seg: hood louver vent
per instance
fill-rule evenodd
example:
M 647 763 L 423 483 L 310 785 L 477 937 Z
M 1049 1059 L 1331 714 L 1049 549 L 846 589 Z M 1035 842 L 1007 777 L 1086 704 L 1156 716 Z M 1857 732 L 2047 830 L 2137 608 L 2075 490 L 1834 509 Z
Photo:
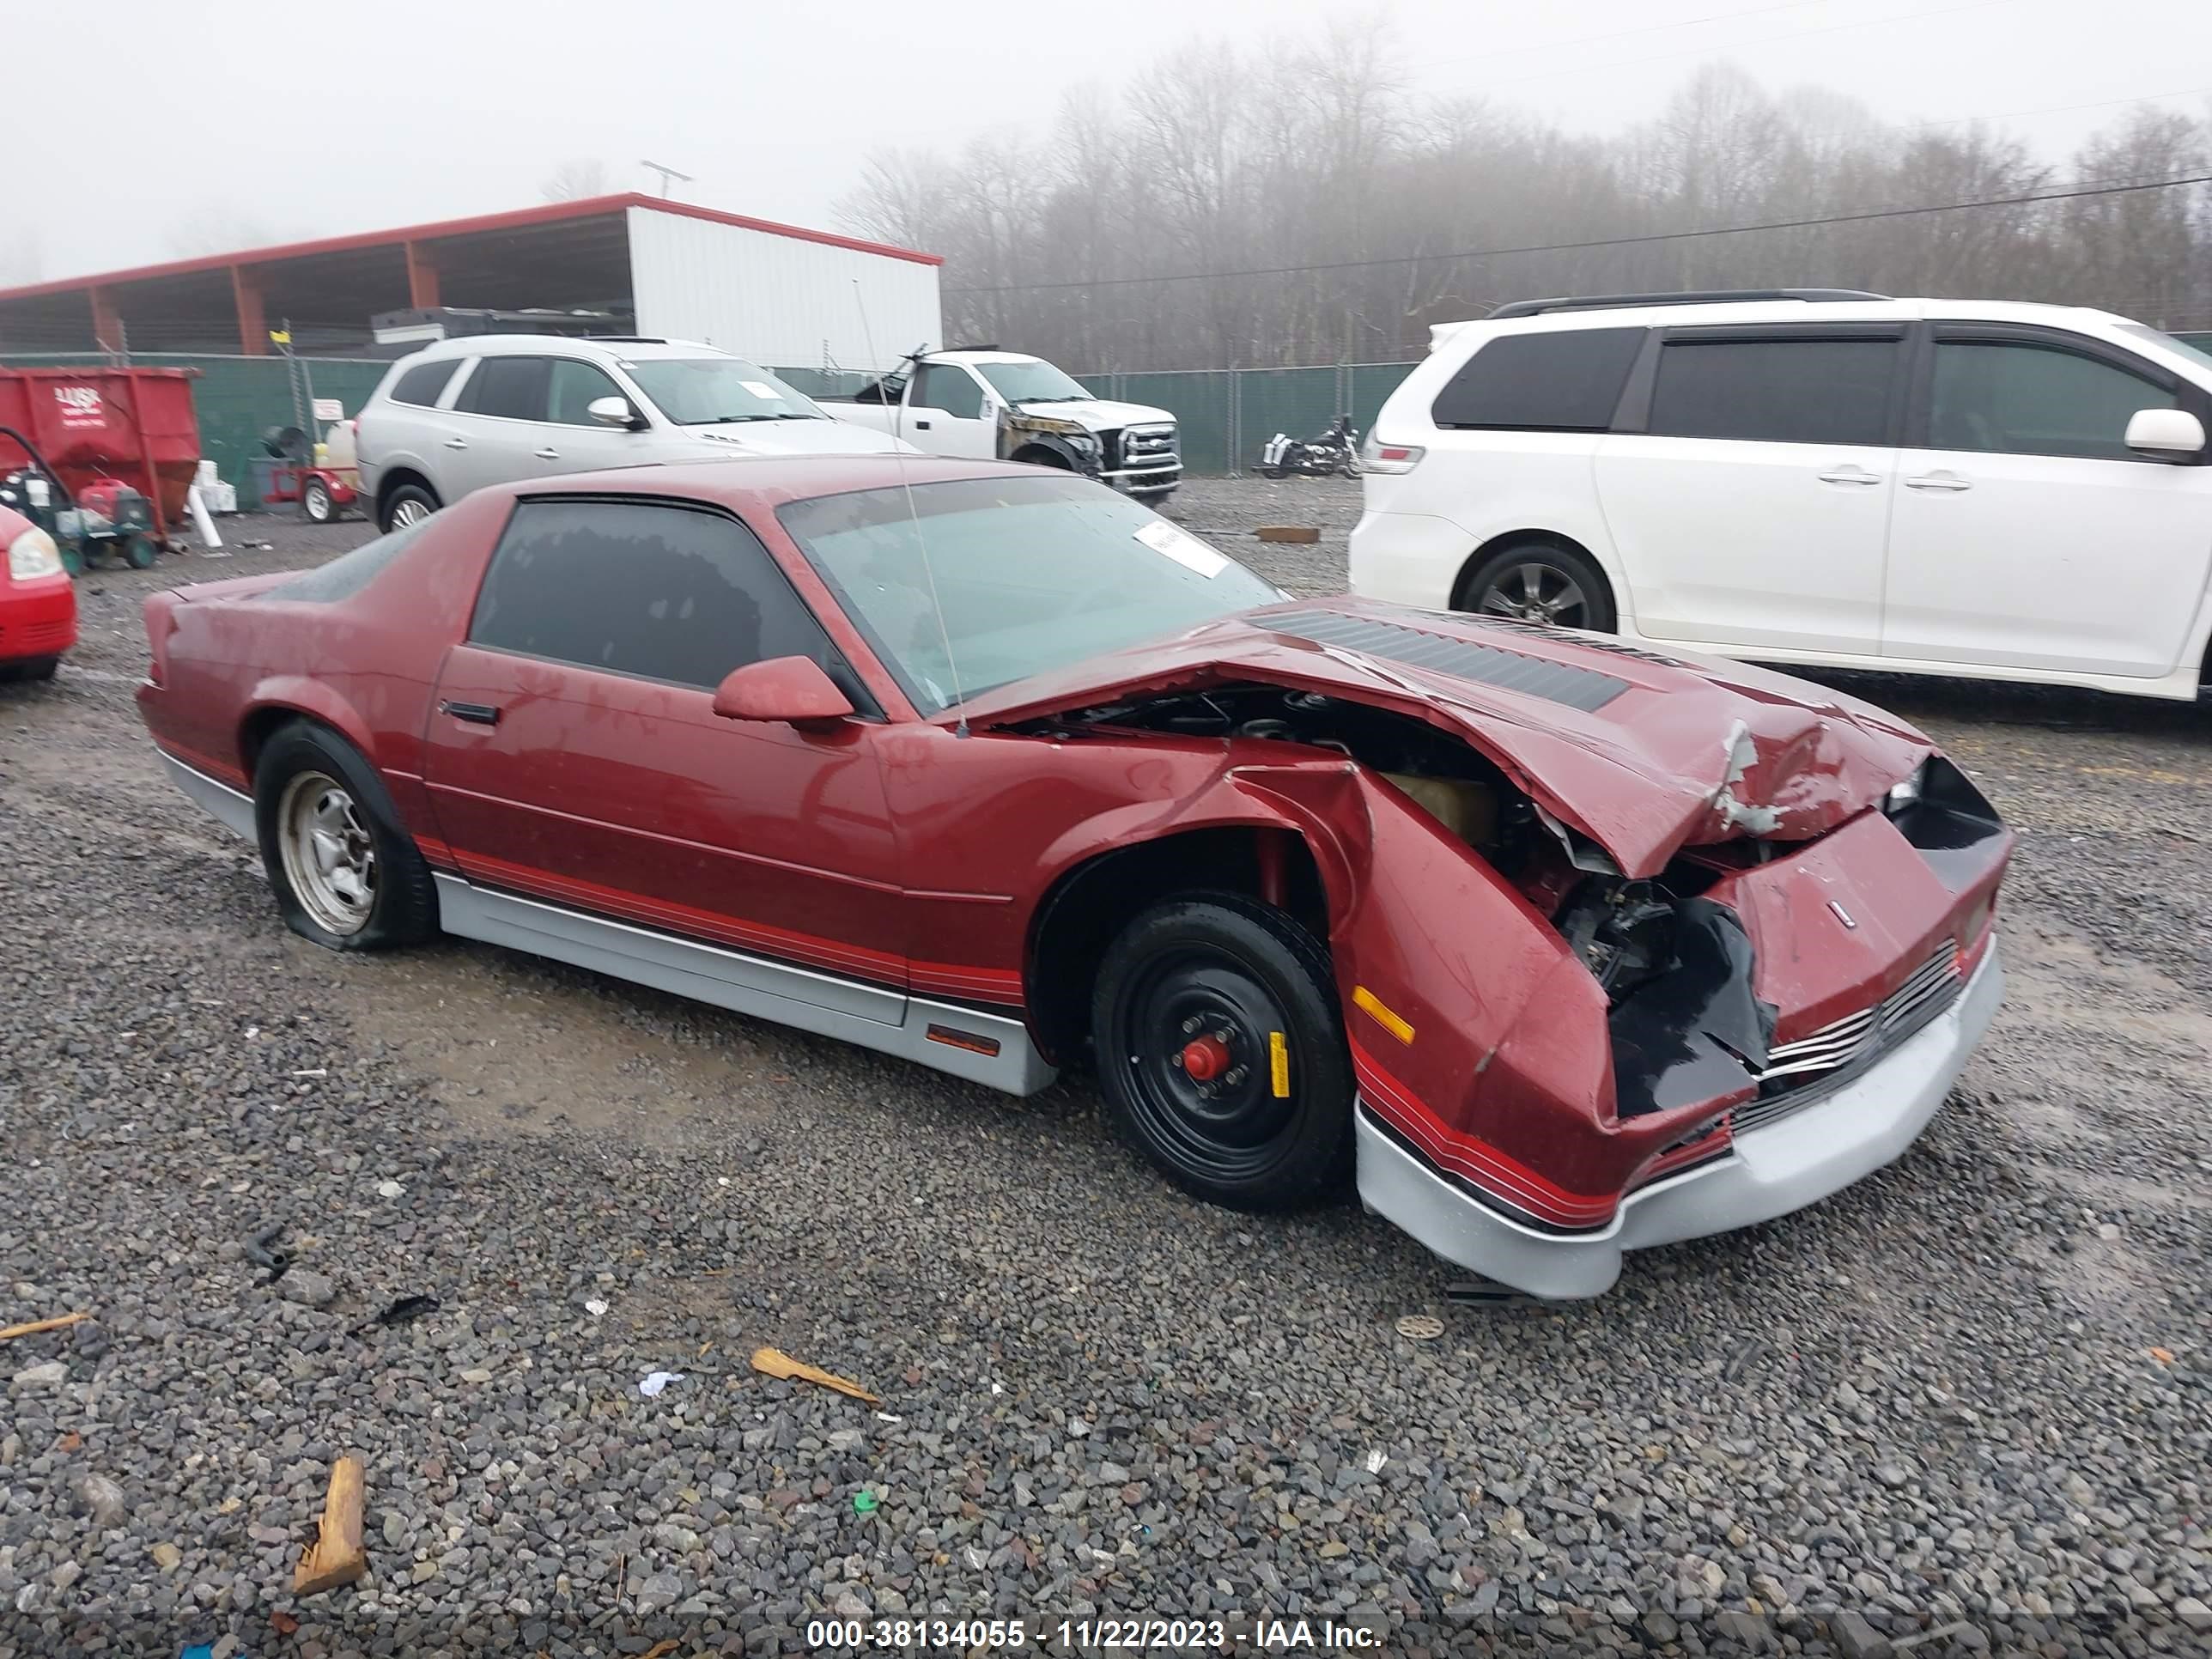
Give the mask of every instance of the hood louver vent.
M 1320 608 L 1310 608 L 1253 618 L 1254 624 L 1280 635 L 1366 655 L 1382 660 L 1482 684 L 1589 713 L 1598 711 L 1628 688 L 1628 682 L 1596 671 L 1550 661 L 1500 647 L 1456 639 L 1398 623 Z

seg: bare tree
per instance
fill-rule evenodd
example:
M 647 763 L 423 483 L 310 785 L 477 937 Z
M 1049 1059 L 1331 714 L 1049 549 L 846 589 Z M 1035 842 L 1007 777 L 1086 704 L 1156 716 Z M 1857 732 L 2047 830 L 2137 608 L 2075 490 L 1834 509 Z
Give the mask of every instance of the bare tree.
M 2212 162 L 2212 121 L 2169 112 L 2135 113 L 2055 165 L 1993 128 L 1887 125 L 1854 100 L 1814 86 L 1771 93 L 1733 65 L 1698 69 L 1652 120 L 1607 140 L 1584 138 L 1486 102 L 1427 100 L 1409 89 L 1387 27 L 1340 27 L 1304 43 L 1275 39 L 1259 49 L 1202 39 L 1176 46 L 1118 91 L 1086 87 L 1069 95 L 1048 145 L 1012 132 L 982 137 L 957 154 L 878 155 L 840 212 L 857 231 L 943 254 L 947 334 L 1036 350 L 1084 371 L 1403 360 L 1425 350 L 1431 325 L 1479 315 L 1506 299 L 1561 292 L 1811 285 L 2097 304 L 2174 326 L 2212 325 L 2212 195 L 2201 186 L 2029 202 L 2068 183 L 2085 190 L 2186 177 Z M 1993 202 L 1966 211 L 1896 215 L 1893 209 Z
M 609 181 L 606 167 L 601 161 L 587 158 L 573 158 L 562 162 L 540 185 L 540 194 L 546 202 L 554 203 L 592 198 L 609 193 Z

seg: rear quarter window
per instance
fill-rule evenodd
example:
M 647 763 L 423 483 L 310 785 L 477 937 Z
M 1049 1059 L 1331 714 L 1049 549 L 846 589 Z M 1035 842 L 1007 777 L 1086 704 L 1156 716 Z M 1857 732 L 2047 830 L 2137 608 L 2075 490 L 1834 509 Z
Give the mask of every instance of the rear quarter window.
M 267 590 L 267 597 L 294 602 L 330 602 L 349 598 L 362 590 L 411 544 L 431 520 L 426 519 L 370 541 L 326 563 Z
M 454 357 L 419 363 L 400 374 L 386 397 L 389 402 L 426 407 L 434 406 L 463 359 Z
M 1607 428 L 1647 331 L 1639 326 L 1570 330 L 1504 335 L 1483 343 L 1437 394 L 1431 409 L 1431 419 L 1437 427 L 1601 432 Z

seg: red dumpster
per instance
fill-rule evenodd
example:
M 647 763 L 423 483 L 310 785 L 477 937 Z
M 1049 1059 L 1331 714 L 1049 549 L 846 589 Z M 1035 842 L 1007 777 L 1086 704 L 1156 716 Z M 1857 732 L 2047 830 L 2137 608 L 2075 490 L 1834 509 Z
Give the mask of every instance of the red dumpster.
M 185 520 L 187 495 L 201 454 L 191 382 L 198 370 L 174 368 L 0 367 L 0 425 L 24 434 L 74 497 L 103 477 L 118 479 L 143 491 L 153 502 L 157 534 L 166 540 L 169 526 Z M 28 459 L 19 444 L 0 433 L 0 472 L 24 465 Z

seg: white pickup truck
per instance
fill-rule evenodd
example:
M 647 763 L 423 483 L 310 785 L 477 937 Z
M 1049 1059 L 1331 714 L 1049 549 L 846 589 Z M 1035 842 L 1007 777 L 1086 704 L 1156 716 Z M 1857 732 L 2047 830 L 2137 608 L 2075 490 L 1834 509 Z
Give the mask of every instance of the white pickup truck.
M 821 408 L 836 417 L 889 433 L 933 455 L 1024 461 L 1077 471 L 1157 505 L 1173 491 L 1182 477 L 1175 417 L 1162 409 L 1097 399 L 1065 372 L 1040 358 L 989 349 L 917 352 L 848 399 L 817 398 Z

